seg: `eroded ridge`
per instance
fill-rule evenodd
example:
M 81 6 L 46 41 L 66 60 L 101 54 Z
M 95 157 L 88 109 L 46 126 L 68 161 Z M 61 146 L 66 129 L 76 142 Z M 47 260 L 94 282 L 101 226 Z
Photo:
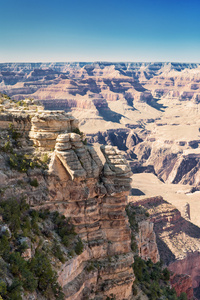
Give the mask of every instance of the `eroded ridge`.
M 48 115 L 48 118 L 38 115 L 33 119 L 33 126 L 31 130 L 32 138 L 34 142 L 40 149 L 54 147 L 54 150 L 52 154 L 47 177 L 49 193 L 49 199 L 45 203 L 41 203 L 40 206 L 48 208 L 51 210 L 57 210 L 69 218 L 74 225 L 76 231 L 84 242 L 84 250 L 82 254 L 72 258 L 64 264 L 59 273 L 59 281 L 65 292 L 66 299 L 83 299 L 83 295 L 87 294 L 92 299 L 104 299 L 108 296 L 115 295 L 117 299 L 130 299 L 132 294 L 132 285 L 134 278 L 133 271 L 131 265 L 133 262 L 133 255 L 130 248 L 130 231 L 126 214 L 125 209 L 130 188 L 131 177 L 131 170 L 127 162 L 119 150 L 114 147 L 109 146 L 105 146 L 101 148 L 106 160 L 104 167 L 95 150 L 91 146 L 85 145 L 81 135 L 73 132 L 74 124 L 78 125 L 75 120 L 67 119 L 64 112 L 65 123 L 62 118 L 56 118 L 55 112 Z M 95 266 L 93 270 L 88 272 L 88 267 L 91 263 Z M 57 125 L 54 127 L 55 119 Z

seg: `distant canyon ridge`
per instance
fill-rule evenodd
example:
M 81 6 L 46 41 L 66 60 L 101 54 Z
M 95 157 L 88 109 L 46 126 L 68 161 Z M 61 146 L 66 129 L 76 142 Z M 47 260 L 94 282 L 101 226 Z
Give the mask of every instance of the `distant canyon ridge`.
M 158 248 L 161 257 L 171 270 L 176 270 L 179 275 L 183 274 L 191 276 L 187 288 L 189 296 L 192 285 L 196 297 L 200 299 L 200 287 L 199 268 L 194 267 L 199 263 L 199 251 L 200 222 L 199 218 L 200 204 L 199 198 L 200 186 L 200 64 L 174 63 L 111 63 L 107 62 L 79 63 L 8 63 L 0 64 L 0 92 L 7 94 L 10 98 L 15 99 L 16 110 L 28 112 L 28 103 L 37 104 L 41 102 L 47 110 L 63 110 L 79 120 L 79 128 L 86 136 L 88 144 L 93 144 L 97 153 L 103 161 L 105 157 L 99 151 L 99 145 L 108 145 L 117 146 L 125 155 L 133 172 L 131 191 L 128 200 L 135 205 L 144 205 L 148 210 L 151 220 L 155 225 Z M 42 112 L 37 111 L 42 124 L 45 118 Z M 146 223 L 140 226 L 146 226 L 146 235 L 151 236 Z M 9 110 L 8 102 L 5 110 Z M 5 109 L 1 103 L 0 108 Z M 144 245 L 140 245 L 145 249 Z
M 199 130 L 200 126 L 199 112 L 200 92 L 200 64 L 188 63 L 122 63 L 97 62 L 91 63 L 8 63 L 0 64 L 0 91 L 19 101 L 28 98 L 41 101 L 47 110 L 64 110 L 71 114 L 79 120 L 80 129 L 86 134 L 89 142 L 96 144 L 111 144 L 126 152 L 127 159 L 131 159 L 131 164 L 134 172 L 151 172 L 157 175 L 162 181 L 170 183 L 180 183 L 198 186 L 200 182 L 199 171 L 199 162 L 200 152 L 198 148 L 200 140 Z

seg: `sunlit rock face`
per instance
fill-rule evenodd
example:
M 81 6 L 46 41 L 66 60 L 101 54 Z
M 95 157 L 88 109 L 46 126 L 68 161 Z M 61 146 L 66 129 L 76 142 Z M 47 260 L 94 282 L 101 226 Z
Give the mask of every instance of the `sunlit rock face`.
M 133 254 L 130 247 L 131 241 L 131 234 L 125 210 L 131 182 L 131 170 L 126 160 L 117 148 L 110 146 L 105 146 L 101 148 L 106 163 L 103 164 L 93 147 L 87 145 L 79 129 L 77 120 L 63 111 L 30 111 L 22 115 L 12 110 L 0 114 L 0 122 L 2 126 L 0 145 L 4 146 L 8 133 L 9 124 L 12 122 L 21 133 L 19 140 L 22 146 L 15 151 L 28 155 L 42 157 L 47 154 L 50 160 L 48 169 L 33 168 L 24 173 L 20 173 L 16 170 L 11 170 L 7 161 L 7 153 L 2 152 L 0 156 L 0 186 L 4 188 L 3 200 L 15 196 L 26 194 L 26 200 L 34 209 L 47 208 L 53 211 L 58 211 L 67 217 L 75 227 L 75 231 L 81 238 L 84 244 L 84 251 L 79 255 L 74 254 L 58 269 L 58 280 L 65 294 L 65 299 L 82 299 L 86 296 L 90 299 L 105 299 L 113 295 L 118 299 L 131 299 L 134 276 L 132 267 L 133 259 Z M 37 179 L 37 187 L 30 186 L 30 180 Z
M 76 231 L 79 234 L 86 245 L 85 250 L 81 255 L 67 262 L 59 273 L 59 281 L 63 287 L 67 299 L 82 299 L 86 291 L 92 299 L 96 293 L 103 299 L 111 294 L 116 295 L 117 299 L 130 299 L 132 292 L 132 285 L 134 277 L 131 265 L 133 261 L 133 255 L 130 249 L 130 231 L 125 210 L 126 203 L 130 188 L 131 177 L 131 170 L 126 160 L 117 148 L 110 146 L 105 146 L 101 148 L 106 161 L 104 166 L 93 148 L 84 144 L 80 135 L 72 131 L 76 128 L 77 124 L 73 118 L 67 117 L 64 113 L 57 114 L 53 112 L 45 115 L 37 115 L 32 121 L 31 137 L 35 144 L 39 146 L 40 151 L 46 147 L 46 149 L 54 148 L 49 166 L 48 177 L 49 200 L 45 203 L 40 203 L 40 207 L 47 207 L 52 210 L 57 210 L 69 218 L 71 222 L 75 225 Z M 98 260 L 100 267 L 91 273 L 86 272 L 87 266 L 91 260 L 95 261 Z M 45 144 L 41 142 L 45 139 Z M 56 127 L 54 123 L 56 119 Z
M 156 236 L 154 230 L 153 231 L 154 224 L 148 220 L 143 220 L 138 223 L 138 235 L 136 235 L 136 240 L 139 252 L 139 256 L 143 259 L 147 261 L 149 259 L 150 259 L 155 263 L 159 261 L 161 259 L 160 258 L 156 241 Z

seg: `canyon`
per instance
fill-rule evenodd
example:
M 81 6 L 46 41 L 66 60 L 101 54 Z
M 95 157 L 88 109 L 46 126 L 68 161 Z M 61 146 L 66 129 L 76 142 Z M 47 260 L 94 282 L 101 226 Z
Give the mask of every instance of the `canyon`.
M 131 287 L 134 280 L 134 275 L 131 266 L 133 259 L 130 248 L 131 234 L 124 208 L 128 203 L 134 207 L 143 206 L 149 214 L 149 219 L 139 221 L 139 232 L 136 238 L 141 257 L 147 260 L 150 258 L 155 262 L 162 259 L 167 267 L 176 274 L 171 277 L 171 283 L 178 292 L 186 292 L 188 299 L 199 298 L 199 246 L 200 223 L 199 219 L 200 163 L 200 153 L 199 149 L 200 137 L 199 105 L 200 97 L 200 64 L 166 63 L 116 63 L 97 62 L 93 63 L 72 63 L 0 64 L 0 92 L 5 93 L 16 102 L 8 101 L 0 104 L 1 114 L 1 128 L 6 129 L 11 121 L 20 131 L 23 127 L 30 138 L 29 145 L 25 144 L 26 151 L 33 151 L 33 144 L 38 153 L 47 153 L 51 159 L 48 172 L 44 175 L 33 173 L 28 175 L 39 178 L 41 190 L 27 191 L 29 203 L 37 208 L 42 207 L 58 211 L 71 219 L 83 241 L 88 245 L 82 254 L 68 261 L 58 277 L 68 299 L 81 299 L 85 294 L 91 297 L 116 295 L 118 299 L 131 299 Z M 14 176 L 7 172 L 3 156 L 0 182 L 4 185 L 8 178 L 14 183 Z M 103 268 L 94 270 L 85 277 L 87 262 L 92 260 L 99 261 Z M 16 192 L 16 186 L 5 190 L 5 197 Z M 76 133 L 78 126 L 82 135 Z M 82 142 L 87 138 L 87 146 Z

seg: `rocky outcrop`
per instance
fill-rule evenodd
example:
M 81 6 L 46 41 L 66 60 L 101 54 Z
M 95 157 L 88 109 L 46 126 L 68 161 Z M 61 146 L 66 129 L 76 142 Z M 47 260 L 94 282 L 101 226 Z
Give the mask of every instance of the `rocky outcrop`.
M 193 294 L 192 281 L 191 276 L 184 274 L 173 274 L 170 279 L 170 283 L 171 285 L 175 290 L 177 294 L 178 297 L 179 295 L 180 297 L 181 293 L 186 293 L 187 297 L 188 300 L 193 299 Z
M 153 229 L 154 225 L 153 223 L 147 220 L 146 220 L 138 223 L 138 228 L 139 232 L 137 236 L 136 234 L 136 240 L 139 253 L 139 255 L 142 259 L 146 260 L 151 259 L 153 262 L 154 263 L 158 262 L 160 260 L 160 256 L 159 255 L 156 241 L 156 237 L 155 233 Z
M 70 217 L 71 221 L 76 227 L 76 231 L 87 244 L 85 253 L 81 260 L 78 257 L 79 263 L 71 262 L 80 266 L 75 271 L 68 263 L 68 267 L 71 271 L 64 280 L 65 267 L 63 273 L 61 272 L 59 277 L 63 281 L 65 291 L 73 290 L 73 295 L 65 299 L 81 299 L 83 290 L 87 287 L 91 293 L 90 297 L 92 298 L 95 290 L 97 294 L 107 296 L 114 294 L 119 299 L 129 299 L 131 296 L 131 288 L 134 277 L 131 267 L 133 261 L 133 257 L 130 250 L 130 230 L 127 222 L 127 218 L 124 210 L 126 205 L 126 198 L 130 188 L 130 169 L 119 151 L 108 146 L 101 149 L 106 159 L 104 168 L 93 148 L 84 145 L 81 140 L 79 135 L 72 133 L 67 133 L 58 135 L 55 149 L 50 166 L 50 185 L 49 189 L 52 196 L 47 208 L 55 209 L 55 207 L 67 217 Z M 92 275 L 93 281 L 85 280 L 84 269 L 89 260 L 98 260 L 101 267 Z M 57 181 L 51 180 L 53 176 L 58 176 L 60 183 L 58 189 Z M 111 266 L 107 269 L 106 266 L 109 258 Z M 77 279 L 79 283 L 77 287 Z
M 131 170 L 127 162 L 119 150 L 111 146 L 103 146 L 101 150 L 105 158 L 105 164 L 103 165 L 93 147 L 84 144 L 77 128 L 78 124 L 76 120 L 64 112 L 46 111 L 44 112 L 32 112 L 31 118 L 25 118 L 29 114 L 24 114 L 24 125 L 28 130 L 31 126 L 30 132 L 25 130 L 29 134 L 21 135 L 18 142 L 11 138 L 13 144 L 18 143 L 14 152 L 8 148 L 4 148 L 7 152 L 2 152 L 0 157 L 1 163 L 0 186 L 2 199 L 8 199 L 16 194 L 20 197 L 25 194 L 27 202 L 36 209 L 47 208 L 51 211 L 58 211 L 68 218 L 75 227 L 75 230 L 84 243 L 84 250 L 82 254 L 69 257 L 67 261 L 58 270 L 58 280 L 65 294 L 65 299 L 75 300 L 86 299 L 104 299 L 114 296 L 118 299 L 131 299 L 134 276 L 132 267 L 133 259 L 133 254 L 131 250 L 131 234 L 125 210 L 130 189 L 131 175 Z M 36 156 L 41 158 L 44 153 L 51 159 L 48 170 L 39 168 L 30 168 L 25 172 L 20 173 L 14 164 L 15 169 L 10 170 L 9 163 L 9 157 L 18 157 L 22 152 L 27 154 L 24 159 L 29 160 L 29 166 L 33 166 L 29 155 L 34 163 Z M 2 115 L 1 120 L 5 129 L 1 133 L 1 146 L 5 147 L 8 134 L 9 123 L 13 121 L 11 112 Z M 19 141 L 23 143 L 23 152 L 21 148 Z M 23 163 L 20 159 L 18 163 Z
M 57 136 L 62 132 L 71 132 L 78 127 L 78 122 L 73 117 L 68 115 L 67 113 L 60 111 L 61 112 L 50 111 L 46 111 L 44 112 L 36 113 L 31 120 L 31 125 L 32 123 L 31 129 L 29 135 L 32 140 L 33 140 L 35 145 L 45 150 L 53 150 L 55 146 Z
M 178 292 L 179 293 L 181 292 L 181 288 L 183 288 L 182 292 L 183 291 L 186 292 L 188 296 L 188 299 L 192 299 L 193 293 L 193 289 L 194 291 L 194 295 L 195 295 L 199 298 L 199 289 L 200 284 L 199 277 L 199 262 L 200 256 L 199 252 L 195 252 L 197 253 L 192 253 L 188 254 L 186 258 L 178 260 L 173 263 L 169 265 L 168 269 L 174 273 L 174 275 L 172 278 L 172 284 Z
M 120 150 L 121 150 L 125 151 L 125 155 L 129 157 L 135 156 L 134 155 L 132 150 L 134 146 L 141 142 L 142 142 L 142 140 L 136 132 L 130 129 L 126 128 L 123 129 L 111 129 L 103 132 L 99 131 L 96 133 L 92 134 L 88 134 L 86 135 L 88 143 L 98 143 L 104 145 L 110 145 L 115 146 Z
M 141 206 L 145 208 L 149 214 L 150 219 L 154 224 L 154 230 L 156 234 L 156 238 L 160 257 L 166 264 L 169 270 L 174 273 L 171 280 L 173 285 L 179 294 L 182 292 L 186 292 L 188 296 L 188 299 L 192 299 L 193 289 L 195 289 L 195 295 L 198 294 L 200 284 L 199 277 L 199 270 L 198 266 L 199 262 L 199 250 L 200 246 L 199 241 L 200 233 L 200 229 L 189 221 L 188 216 L 187 219 L 182 218 L 180 212 L 175 207 L 164 200 L 160 197 L 155 197 L 143 199 L 136 201 L 131 201 L 130 205 L 138 207 Z M 178 283 L 182 280 L 181 284 Z
M 188 184 L 198 186 L 200 183 L 199 167 L 200 163 L 200 154 L 198 146 L 199 140 L 184 142 L 179 142 L 175 143 L 172 141 L 164 142 L 152 140 L 154 141 L 147 140 L 135 146 L 133 152 L 137 156 L 140 166 L 141 171 L 142 167 L 153 166 L 153 170 L 158 177 L 167 183 L 175 183 Z M 133 171 L 137 168 L 133 165 Z
M 157 246 L 155 233 L 153 229 L 154 225 L 150 220 L 146 211 L 141 205 L 137 206 L 135 202 L 134 205 L 130 202 L 126 208 L 126 210 L 129 220 L 130 227 L 132 232 L 132 250 L 144 260 L 148 261 L 149 259 L 153 261 L 153 263 L 159 262 L 160 258 Z

